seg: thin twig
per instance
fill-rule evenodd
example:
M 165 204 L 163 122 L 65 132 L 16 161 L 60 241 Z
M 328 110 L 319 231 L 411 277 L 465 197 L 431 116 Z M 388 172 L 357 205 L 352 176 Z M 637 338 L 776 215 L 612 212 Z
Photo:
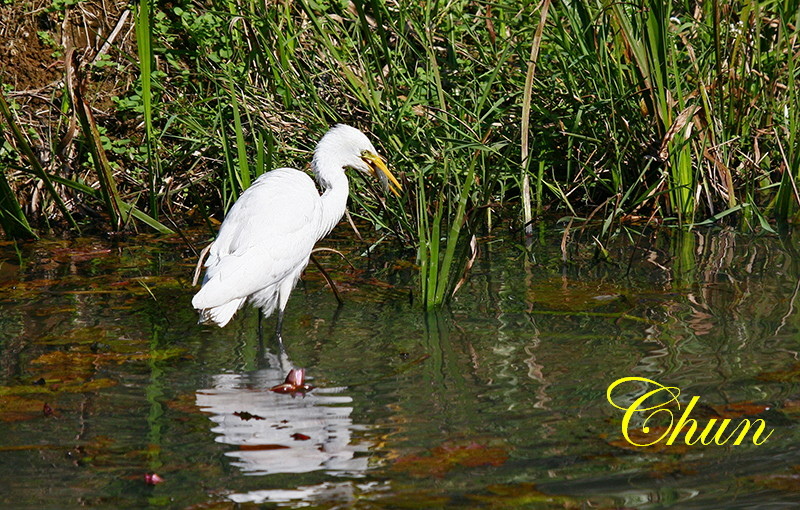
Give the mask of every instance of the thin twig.
M 452 298 L 456 293 L 467 280 L 468 279 L 468 275 L 478 255 L 479 251 L 476 236 L 472 234 L 469 244 L 470 252 L 470 256 L 467 260 L 461 277 L 456 284 L 451 294 Z
M 792 173 L 792 168 L 784 151 L 783 146 L 781 143 L 779 134 L 776 128 L 773 128 L 776 138 L 777 144 L 785 165 L 785 172 L 787 172 L 789 181 L 792 187 L 796 201 L 800 206 L 800 192 L 799 192 Z
M 114 41 L 121 31 L 127 19 L 130 14 L 130 9 L 126 9 L 120 16 L 120 17 L 111 33 L 92 60 L 92 64 L 96 63 L 102 55 L 106 53 Z
M 521 167 L 523 173 L 522 186 L 522 195 L 525 230 L 526 236 L 531 236 L 533 232 L 532 223 L 532 213 L 530 187 L 530 176 L 528 171 L 529 163 L 529 129 L 533 82 L 539 50 L 541 43 L 543 28 L 545 24 L 550 0 L 542 0 L 540 21 L 535 34 L 527 69 L 525 85 L 523 93 L 521 136 Z
M 320 271 L 321 273 L 328 283 L 334 294 L 339 304 L 343 304 L 343 301 L 334 282 L 321 265 L 315 258 L 313 255 L 310 255 L 310 259 Z
M 356 235 L 359 240 L 359 241 L 363 241 L 363 237 L 362 237 L 353 220 L 349 212 L 349 210 L 345 209 L 345 215 L 349 223 Z M 385 207 L 385 202 L 384 204 L 384 209 Z
M 318 247 L 313 249 L 311 253 L 321 252 L 324 251 L 331 252 L 337 254 L 345 260 L 351 268 L 355 270 L 356 268 L 342 252 L 338 250 L 332 248 L 322 247 Z
M 195 269 L 192 285 L 193 286 L 197 285 L 203 262 L 208 252 L 213 245 L 213 243 L 211 243 L 202 250 Z

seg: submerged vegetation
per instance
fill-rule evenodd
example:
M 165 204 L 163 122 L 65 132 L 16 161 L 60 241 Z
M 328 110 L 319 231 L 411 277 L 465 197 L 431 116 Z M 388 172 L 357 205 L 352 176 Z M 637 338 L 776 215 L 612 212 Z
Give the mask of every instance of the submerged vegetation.
M 154 229 L 163 233 L 223 213 L 256 176 L 276 166 L 306 167 L 313 144 L 331 123 L 343 121 L 372 132 L 394 169 L 405 177 L 407 193 L 400 198 L 379 195 L 350 209 L 417 249 L 423 302 L 430 308 L 446 300 L 470 256 L 473 235 L 480 226 L 491 227 L 498 214 L 517 216 L 521 231 L 548 211 L 598 225 L 606 237 L 631 224 L 671 224 L 684 227 L 722 222 L 744 229 L 766 229 L 798 219 L 800 164 L 798 80 L 800 6 L 796 0 L 680 2 L 645 0 L 634 2 L 388 1 L 318 3 L 313 1 L 187 0 L 95 3 L 87 0 L 25 0 L 2 5 L 0 122 L 4 136 L 0 150 L 0 225 L 8 237 L 31 237 L 48 228 Z

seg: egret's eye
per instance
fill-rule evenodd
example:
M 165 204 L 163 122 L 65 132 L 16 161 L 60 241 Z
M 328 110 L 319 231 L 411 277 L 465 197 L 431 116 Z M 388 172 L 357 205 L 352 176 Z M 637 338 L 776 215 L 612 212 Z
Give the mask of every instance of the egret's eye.
M 399 196 L 399 191 L 403 189 L 397 180 L 391 173 L 382 157 L 369 150 L 365 150 L 361 152 L 361 158 L 368 166 L 371 174 L 379 179 L 383 188 L 390 190 L 396 195 Z
M 372 166 L 374 165 L 374 161 L 381 158 L 371 151 L 369 150 L 363 150 L 360 154 L 361 159 L 368 163 L 371 167 Z

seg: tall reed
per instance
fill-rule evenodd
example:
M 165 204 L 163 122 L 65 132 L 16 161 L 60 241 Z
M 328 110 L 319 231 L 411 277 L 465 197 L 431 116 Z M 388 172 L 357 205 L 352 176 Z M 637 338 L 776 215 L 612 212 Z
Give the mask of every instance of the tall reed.
M 144 134 L 148 175 L 148 199 L 150 214 L 155 220 L 159 217 L 158 190 L 161 177 L 161 165 L 157 150 L 157 139 L 153 119 L 153 93 L 152 89 L 154 68 L 153 37 L 152 28 L 153 7 L 150 0 L 139 0 L 136 11 L 135 21 L 136 37 L 140 75 L 142 109 L 144 120 L 145 133 Z
M 800 221 L 800 164 L 800 105 L 800 96 L 797 85 L 800 71 L 800 52 L 796 51 L 798 40 L 798 26 L 800 26 L 800 10 L 796 4 L 792 11 L 792 2 L 778 6 L 784 16 L 779 17 L 778 32 L 775 43 L 786 55 L 786 73 L 789 79 L 785 82 L 788 99 L 782 106 L 782 112 L 778 112 L 773 130 L 782 162 L 782 174 L 774 205 L 776 218 L 783 221 L 793 220 L 796 222 Z

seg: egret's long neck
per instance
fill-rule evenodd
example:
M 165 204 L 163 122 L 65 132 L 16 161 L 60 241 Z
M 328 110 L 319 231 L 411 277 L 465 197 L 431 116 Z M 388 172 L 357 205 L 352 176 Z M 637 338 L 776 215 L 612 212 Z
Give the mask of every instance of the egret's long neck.
M 340 164 L 337 168 L 335 163 L 329 164 L 317 162 L 319 166 L 316 170 L 318 181 L 323 191 L 321 198 L 323 207 L 321 225 L 320 239 L 326 235 L 338 224 L 345 212 L 349 191 L 349 182 Z

